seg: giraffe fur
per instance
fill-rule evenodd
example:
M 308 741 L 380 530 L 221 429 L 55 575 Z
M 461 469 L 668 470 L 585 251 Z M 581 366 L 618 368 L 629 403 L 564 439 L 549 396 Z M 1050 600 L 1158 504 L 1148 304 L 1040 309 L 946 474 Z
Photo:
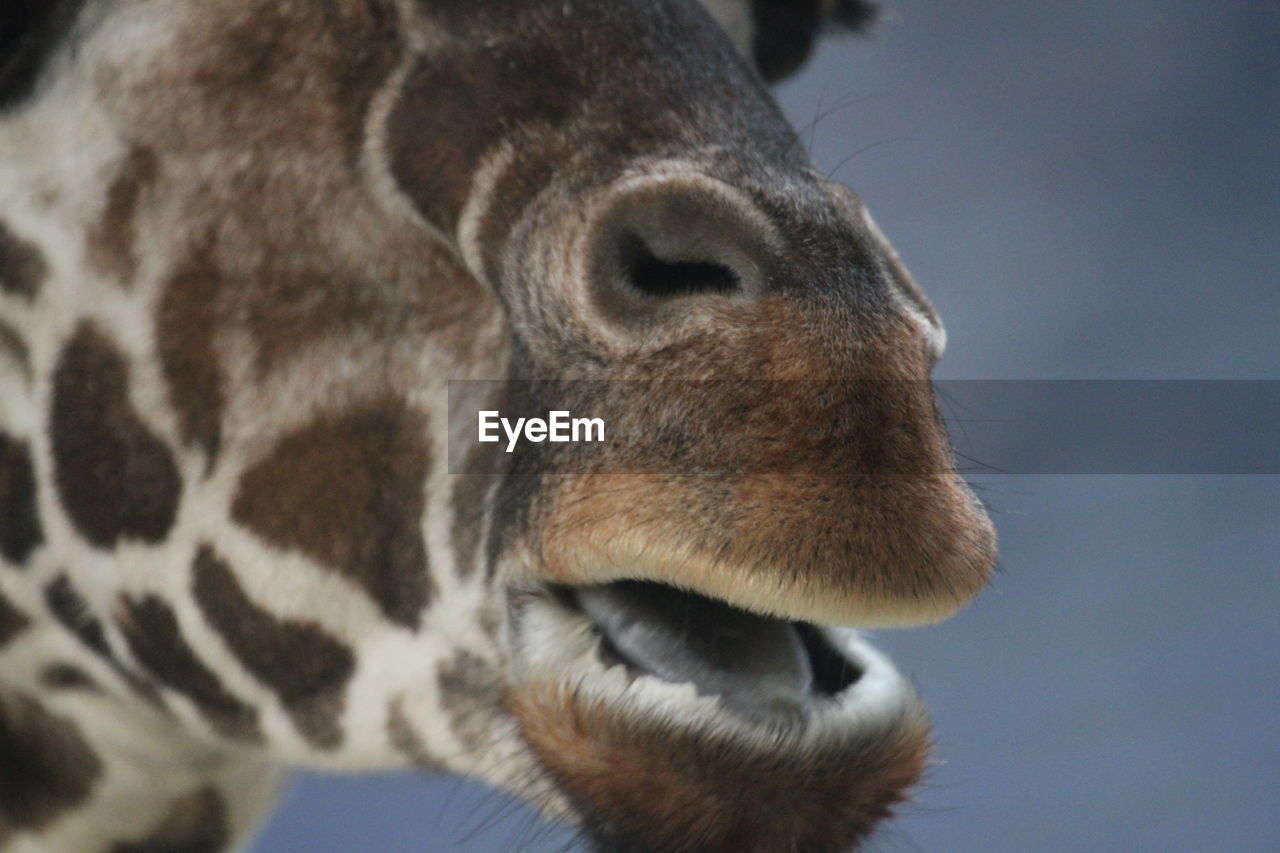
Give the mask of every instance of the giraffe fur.
M 789 379 L 864 370 L 920 382 L 943 345 L 938 319 L 856 197 L 814 175 L 756 73 L 781 77 L 803 61 L 820 29 L 863 22 L 862 3 L 800 2 L 491 2 L 483 13 L 454 0 L 212 0 L 198 4 L 108 0 L 60 5 L 31 32 L 5 42 L 12 62 L 0 65 L 0 851 L 225 851 L 245 845 L 295 766 L 354 772 L 415 768 L 475 776 L 580 824 L 598 850 L 839 850 L 855 845 L 902 800 L 927 762 L 928 722 L 914 692 L 885 658 L 847 629 L 831 627 L 822 647 L 861 673 L 793 735 L 734 718 L 715 698 L 598 659 L 599 637 L 569 601 L 574 586 L 640 580 L 686 588 L 764 615 L 819 624 L 923 621 L 951 613 L 985 582 L 994 546 L 986 516 L 956 476 L 926 392 L 911 390 L 884 404 L 889 422 L 909 422 L 932 485 L 871 490 L 758 480 L 733 491 L 734 513 L 717 504 L 724 493 L 674 481 L 664 495 L 685 514 L 675 522 L 643 482 L 504 478 L 485 448 L 451 471 L 448 448 L 471 430 L 448 410 L 448 382 L 551 374 L 635 379 L 634 370 Z M 680 244 L 653 210 L 662 211 L 760 295 L 754 303 L 697 294 L 688 313 L 641 306 L 581 286 L 619 228 Z M 809 229 L 829 293 L 795 298 L 745 260 L 796 253 Z M 831 500 L 859 505 L 884 499 L 878 515 L 820 535 L 800 535 Z M 790 809 L 764 832 L 717 788 L 740 770 L 742 802 Z M 881 561 L 851 574 L 824 562 L 861 547 Z M 771 573 L 762 554 L 803 567 L 788 581 Z M 614 413 L 636 404 L 622 391 L 597 403 Z M 751 514 L 784 502 L 794 513 Z M 612 104 L 608 87 L 636 86 Z M 704 748 L 716 761 L 687 763 Z

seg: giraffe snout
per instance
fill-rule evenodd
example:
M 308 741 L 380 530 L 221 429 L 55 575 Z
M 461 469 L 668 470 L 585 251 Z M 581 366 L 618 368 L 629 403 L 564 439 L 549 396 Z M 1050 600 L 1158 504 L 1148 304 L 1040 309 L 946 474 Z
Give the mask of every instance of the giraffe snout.
M 517 367 L 527 375 L 558 377 L 535 388 L 537 411 L 564 410 L 600 419 L 607 439 L 603 443 L 529 446 L 518 464 L 525 473 L 548 474 L 537 489 L 526 490 L 533 574 L 557 583 L 594 584 L 630 579 L 655 581 L 701 593 L 756 612 L 800 620 L 866 626 L 915 624 L 949 617 L 986 583 L 995 560 L 994 531 L 981 505 L 958 474 L 946 430 L 937 413 L 929 373 L 938 352 L 938 325 L 882 237 L 867 227 L 859 209 L 823 196 L 772 205 L 710 176 L 648 175 L 621 182 L 568 245 L 576 264 L 550 268 L 528 291 L 541 308 L 515 324 L 528 360 Z

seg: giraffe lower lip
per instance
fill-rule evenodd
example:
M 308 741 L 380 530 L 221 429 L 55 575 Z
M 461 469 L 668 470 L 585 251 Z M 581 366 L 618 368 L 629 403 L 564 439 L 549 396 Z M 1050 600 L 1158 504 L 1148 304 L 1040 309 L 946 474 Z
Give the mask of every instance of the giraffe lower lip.
M 777 716 L 802 715 L 823 692 L 815 682 L 815 665 L 802 626 L 738 609 L 726 603 L 659 584 L 639 582 L 619 582 L 601 586 L 579 588 L 574 592 L 578 605 L 603 637 L 605 650 L 634 671 L 675 683 L 692 683 L 702 695 L 717 695 L 726 707 L 749 716 Z

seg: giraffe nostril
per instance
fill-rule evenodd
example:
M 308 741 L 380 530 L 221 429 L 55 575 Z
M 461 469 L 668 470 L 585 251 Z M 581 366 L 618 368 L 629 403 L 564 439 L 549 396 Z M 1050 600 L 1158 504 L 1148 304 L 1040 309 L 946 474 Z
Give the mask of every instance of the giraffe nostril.
M 692 174 L 676 178 L 658 176 L 607 191 L 597 213 L 588 220 L 589 233 L 585 242 L 586 280 L 594 306 L 614 322 L 637 331 L 678 325 L 685 316 L 716 306 L 755 301 L 764 296 L 777 241 L 772 224 L 750 199 L 708 177 Z
M 698 293 L 731 293 L 741 286 L 738 274 L 727 265 L 713 261 L 698 259 L 664 259 L 654 253 L 638 235 L 629 235 L 621 241 L 620 251 L 624 278 L 634 290 L 649 296 L 663 298 Z

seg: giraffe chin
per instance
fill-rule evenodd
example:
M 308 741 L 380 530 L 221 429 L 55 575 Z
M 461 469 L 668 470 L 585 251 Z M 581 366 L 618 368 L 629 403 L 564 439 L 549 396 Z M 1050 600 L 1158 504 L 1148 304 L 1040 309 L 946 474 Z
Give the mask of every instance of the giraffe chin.
M 925 769 L 929 748 L 929 721 L 914 691 L 890 660 L 854 630 L 792 623 L 739 611 L 726 604 L 656 584 L 625 582 L 601 588 L 545 588 L 513 597 L 512 626 L 516 650 L 516 678 L 508 699 L 527 742 L 600 851 L 740 852 L 791 850 L 826 853 L 850 850 L 902 801 Z

